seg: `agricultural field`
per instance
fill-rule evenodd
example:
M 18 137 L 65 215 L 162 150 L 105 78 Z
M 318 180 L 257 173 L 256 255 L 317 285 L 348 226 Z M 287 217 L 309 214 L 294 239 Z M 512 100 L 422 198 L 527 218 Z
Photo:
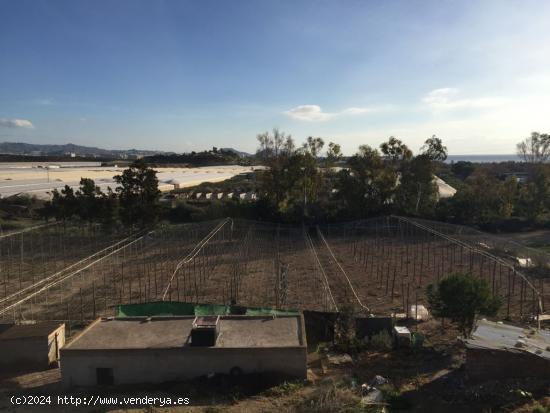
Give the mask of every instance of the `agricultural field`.
M 141 303 L 163 300 L 322 311 L 335 311 L 351 307 L 361 313 L 383 315 L 399 313 L 415 318 L 410 306 L 426 304 L 425 287 L 454 272 L 469 272 L 488 281 L 494 295 L 499 296 L 503 303 L 499 317 L 531 323 L 550 306 L 550 278 L 533 269 L 546 266 L 543 255 L 532 257 L 533 264 L 524 269 L 512 256 L 526 251 L 514 252 L 486 234 L 470 232 L 451 226 L 442 228 L 433 223 L 396 217 L 386 217 L 343 224 L 307 228 L 229 219 L 181 225 L 161 225 L 153 230 L 124 234 L 106 234 L 93 227 L 51 225 L 0 239 L 0 319 L 6 321 L 43 320 L 62 320 L 75 324 L 83 324 L 97 317 L 114 315 L 118 304 Z

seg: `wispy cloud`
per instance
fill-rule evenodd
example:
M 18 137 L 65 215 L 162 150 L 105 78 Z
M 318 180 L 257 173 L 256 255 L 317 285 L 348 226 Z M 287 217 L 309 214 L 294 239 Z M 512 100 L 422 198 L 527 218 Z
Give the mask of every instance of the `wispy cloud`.
M 36 105 L 45 106 L 53 105 L 54 103 L 53 99 L 45 98 L 36 98 L 32 100 L 32 104 Z
M 10 119 L 0 118 L 0 127 L 15 128 L 25 128 L 30 129 L 34 128 L 34 126 L 31 121 L 23 119 Z
M 341 114 L 359 115 L 372 113 L 377 111 L 378 109 L 377 108 L 361 107 L 349 107 L 351 108 L 344 109 Z
M 363 115 L 373 113 L 381 110 L 381 107 L 349 107 L 337 112 L 324 112 L 321 107 L 317 105 L 301 105 L 284 112 L 288 116 L 294 119 L 304 121 L 325 121 L 343 115 Z
M 323 112 L 320 106 L 316 105 L 301 105 L 284 112 L 288 116 L 292 118 L 297 120 L 308 121 L 324 121 L 334 117 L 334 114 L 332 113 Z
M 435 111 L 445 111 L 467 109 L 476 109 L 493 108 L 501 105 L 505 103 L 505 99 L 498 97 L 483 97 L 467 98 L 461 97 L 460 89 L 447 87 L 433 90 L 422 98 L 422 102 Z

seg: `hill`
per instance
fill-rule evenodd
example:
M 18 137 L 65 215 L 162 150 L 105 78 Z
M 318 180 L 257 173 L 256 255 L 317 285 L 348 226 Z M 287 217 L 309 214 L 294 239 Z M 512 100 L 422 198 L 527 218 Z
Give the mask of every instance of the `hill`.
M 57 156 L 74 154 L 74 156 L 82 157 L 103 158 L 135 158 L 141 156 L 149 156 L 159 154 L 165 154 L 168 152 L 132 149 L 124 150 L 115 150 L 77 145 L 71 143 L 65 144 L 34 144 L 18 142 L 0 142 L 0 154 L 15 155 L 46 156 Z

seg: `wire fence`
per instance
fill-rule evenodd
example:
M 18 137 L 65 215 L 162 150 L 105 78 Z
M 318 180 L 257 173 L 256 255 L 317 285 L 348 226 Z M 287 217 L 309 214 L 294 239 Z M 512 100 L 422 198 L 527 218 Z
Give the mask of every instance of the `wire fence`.
M 512 249 L 511 245 L 467 228 L 427 221 L 392 216 L 316 227 L 295 226 L 229 219 L 178 225 L 161 225 L 151 230 L 124 234 L 107 234 L 94 227 L 56 225 L 0 239 L 0 321 L 61 320 L 74 324 L 83 324 L 97 317 L 115 315 L 116 305 L 157 301 L 174 301 L 324 311 L 338 311 L 348 306 L 369 314 L 401 313 L 412 317 L 415 306 L 426 305 L 426 286 L 456 272 L 467 272 L 487 281 L 493 295 L 502 298 L 501 317 L 521 321 L 534 321 L 550 304 L 548 295 L 550 278 L 541 275 L 548 266 L 544 254 L 536 255 L 529 249 Z M 518 257 L 531 260 L 531 266 L 524 267 Z M 537 267 L 537 271 L 524 271 Z

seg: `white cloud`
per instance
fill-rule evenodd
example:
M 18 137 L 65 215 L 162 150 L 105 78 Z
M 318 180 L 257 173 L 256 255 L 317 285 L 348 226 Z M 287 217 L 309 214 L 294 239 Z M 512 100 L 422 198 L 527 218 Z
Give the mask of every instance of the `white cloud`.
M 319 105 L 301 105 L 284 112 L 288 116 L 296 120 L 311 121 L 324 121 L 343 115 L 361 115 L 373 113 L 382 110 L 382 107 L 351 107 L 344 109 L 339 112 L 324 112 Z
M 285 112 L 286 115 L 292 118 L 297 120 L 310 121 L 323 121 L 332 118 L 335 114 L 323 112 L 320 106 L 316 105 L 300 105 Z
M 505 103 L 507 100 L 499 97 L 487 97 L 465 98 L 460 97 L 460 90 L 455 88 L 442 88 L 433 90 L 426 95 L 422 100 L 422 102 L 435 112 L 465 109 L 480 109 L 497 107 Z
M 0 127 L 15 128 L 30 128 L 30 129 L 34 128 L 34 127 L 31 121 L 22 119 L 6 119 L 0 118 Z

